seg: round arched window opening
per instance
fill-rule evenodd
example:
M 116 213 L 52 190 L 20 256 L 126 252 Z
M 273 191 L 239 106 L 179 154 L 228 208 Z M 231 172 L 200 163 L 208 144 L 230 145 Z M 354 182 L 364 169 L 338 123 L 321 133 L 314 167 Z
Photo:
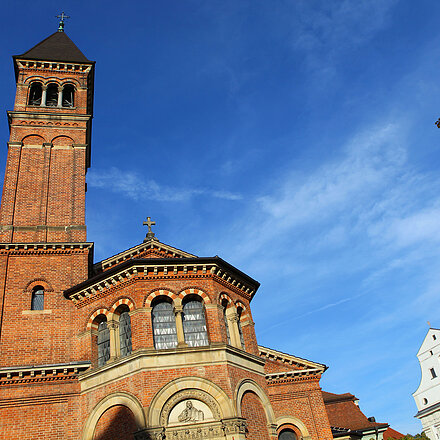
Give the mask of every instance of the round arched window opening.
M 58 104 L 58 85 L 53 83 L 48 85 L 46 95 L 46 106 L 51 107 L 56 107 Z
M 31 105 L 39 106 L 41 105 L 42 93 L 42 84 L 38 82 L 33 82 L 30 87 L 28 103 Z
M 191 295 L 184 298 L 183 307 L 183 326 L 185 342 L 191 347 L 205 346 L 209 345 L 205 315 L 204 306 L 201 298 L 195 295 Z
M 63 87 L 62 96 L 62 107 L 74 107 L 74 95 L 75 89 L 73 85 L 71 84 L 67 84 Z
M 32 291 L 31 308 L 31 310 L 44 310 L 44 290 L 42 286 L 35 286 Z
M 298 438 L 296 434 L 292 429 L 288 428 L 286 428 L 281 431 L 278 436 L 278 440 L 298 440 Z
M 428 404 L 428 399 L 427 398 L 423 398 L 423 403 L 424 405 Z
M 178 343 L 177 338 L 177 333 L 175 316 L 172 303 L 169 298 L 159 297 L 155 302 L 152 309 L 152 321 L 154 345 L 156 349 L 171 349 L 176 347 Z

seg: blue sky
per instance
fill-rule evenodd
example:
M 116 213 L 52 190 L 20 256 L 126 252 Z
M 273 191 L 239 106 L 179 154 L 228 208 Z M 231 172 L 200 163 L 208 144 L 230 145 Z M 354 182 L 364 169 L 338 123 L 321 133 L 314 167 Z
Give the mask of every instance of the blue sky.
M 93 126 L 92 167 L 88 172 L 87 216 L 89 241 L 94 241 L 96 261 L 143 241 L 146 232 L 141 222 L 149 215 L 158 222 L 155 231 L 161 241 L 201 256 L 219 255 L 262 283 L 252 305 L 258 339 L 261 344 L 329 365 L 321 384 L 329 392 L 356 394 L 364 413 L 405 433 L 422 431 L 412 396 L 421 378 L 416 354 L 430 323 L 439 328 L 440 294 L 440 130 L 433 124 L 440 115 L 440 2 L 419 0 L 320 1 L 316 0 L 173 0 L 135 2 L 131 1 L 11 1 L 2 6 L 0 61 L 1 137 L 8 141 L 6 110 L 12 109 L 15 90 L 11 55 L 22 53 L 57 29 L 56 14 L 63 10 L 71 16 L 65 31 L 88 57 L 96 61 L 95 115 Z M 6 148 L 1 159 L 4 168 Z

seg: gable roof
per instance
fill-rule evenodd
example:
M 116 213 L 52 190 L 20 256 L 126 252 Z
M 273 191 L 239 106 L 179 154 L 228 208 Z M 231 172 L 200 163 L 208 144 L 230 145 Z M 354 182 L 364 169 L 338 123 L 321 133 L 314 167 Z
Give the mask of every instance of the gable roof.
M 358 399 L 353 395 L 349 393 L 339 394 L 329 393 L 322 390 L 322 394 L 331 428 L 337 430 L 343 429 L 347 431 L 365 431 L 377 429 L 384 431 L 389 425 L 386 423 L 379 423 L 369 420 L 362 412 L 356 403 Z
M 60 31 L 54 33 L 24 53 L 13 57 L 14 59 L 21 58 L 34 60 L 55 61 L 60 61 L 78 63 L 95 63 L 92 61 L 88 60 L 80 50 L 67 35 L 65 32 L 58 32 Z

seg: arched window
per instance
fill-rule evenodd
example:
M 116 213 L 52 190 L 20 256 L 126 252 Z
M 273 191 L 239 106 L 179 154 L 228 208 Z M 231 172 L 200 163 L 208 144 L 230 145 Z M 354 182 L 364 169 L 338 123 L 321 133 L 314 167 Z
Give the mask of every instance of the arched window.
M 68 84 L 64 86 L 62 93 L 62 106 L 65 107 L 74 107 L 74 87 L 72 84 Z
M 241 320 L 242 318 L 243 310 L 240 306 L 239 308 L 238 306 L 237 311 L 238 318 L 237 322 L 238 330 L 243 351 L 245 348 L 245 342 L 243 333 L 242 328 Z
M 35 288 L 34 286 L 32 293 L 31 306 L 31 310 L 43 310 L 44 308 L 44 290 L 42 286 L 36 286 Z
M 110 358 L 110 333 L 108 328 L 106 319 L 99 322 L 98 327 L 98 335 L 97 339 L 98 353 L 98 366 L 104 365 Z
M 51 83 L 47 88 L 46 97 L 46 101 L 45 105 L 48 106 L 56 107 L 58 104 L 58 86 L 59 85 Z
M 177 334 L 175 317 L 172 304 L 166 300 L 155 304 L 152 310 L 152 322 L 154 343 L 155 349 L 168 349 L 177 347 Z
M 296 434 L 292 429 L 286 428 L 281 431 L 278 436 L 278 440 L 297 440 L 298 438 Z
M 223 317 L 226 331 L 227 339 L 227 343 L 230 344 L 231 344 L 229 328 L 229 321 L 226 314 L 228 303 L 229 302 L 225 299 L 224 298 L 222 302 L 223 312 Z
M 120 315 L 119 320 L 119 326 L 120 348 L 120 353 L 121 357 L 126 356 L 130 354 L 132 350 L 131 325 L 131 321 L 130 316 L 128 310 L 124 310 Z
M 209 344 L 208 340 L 205 316 L 203 304 L 199 298 L 200 297 L 190 297 L 183 305 L 183 326 L 185 342 L 191 347 L 204 346 Z
M 42 87 L 41 83 L 35 82 L 31 84 L 29 94 L 29 102 L 28 100 L 29 105 L 41 105 L 42 93 Z

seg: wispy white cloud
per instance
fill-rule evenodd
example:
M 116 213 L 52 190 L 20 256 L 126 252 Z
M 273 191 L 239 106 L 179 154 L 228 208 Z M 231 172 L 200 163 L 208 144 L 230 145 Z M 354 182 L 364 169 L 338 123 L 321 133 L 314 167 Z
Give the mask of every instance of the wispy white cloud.
M 93 170 L 88 174 L 87 181 L 90 186 L 96 188 L 105 188 L 114 192 L 119 193 L 133 200 L 153 200 L 167 202 L 179 202 L 186 201 L 197 196 L 207 196 L 221 199 L 234 201 L 243 199 L 240 194 L 234 193 L 228 191 L 208 188 L 181 188 L 162 185 L 151 179 L 146 179 L 138 173 L 130 171 L 124 171 L 115 167 L 105 170 Z

